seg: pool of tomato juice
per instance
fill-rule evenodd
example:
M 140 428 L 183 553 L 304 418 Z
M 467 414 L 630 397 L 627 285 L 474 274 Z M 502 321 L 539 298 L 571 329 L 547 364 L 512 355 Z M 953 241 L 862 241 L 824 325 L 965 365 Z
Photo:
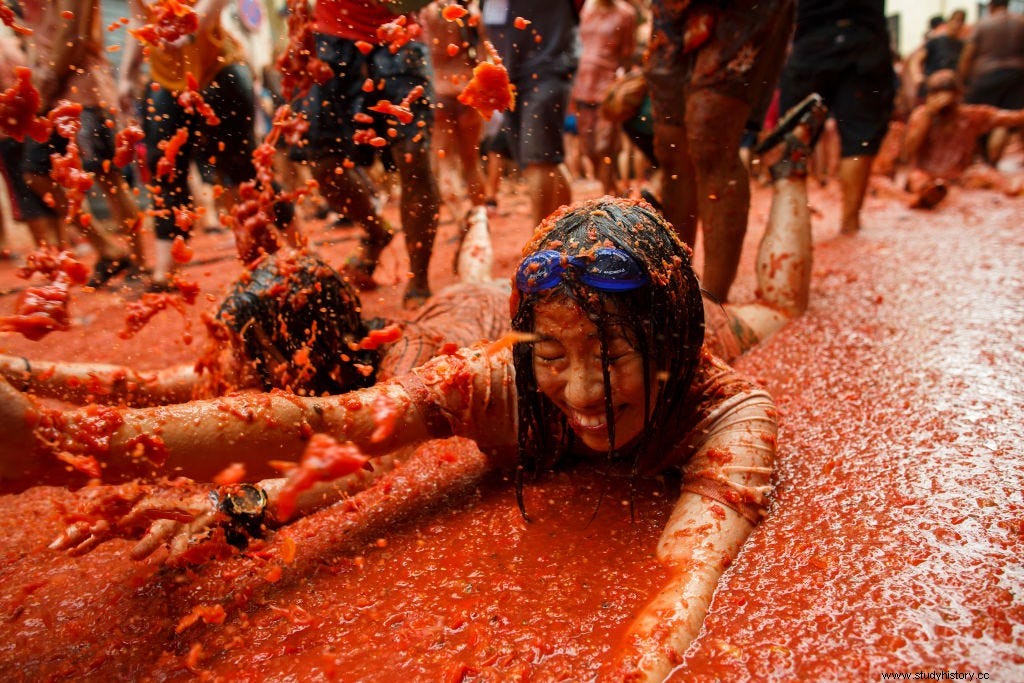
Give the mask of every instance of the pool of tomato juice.
M 5 611 L 0 638 L 0 670 L 30 679 L 76 677 L 83 673 L 104 678 L 143 677 L 168 680 L 189 678 L 202 671 L 242 678 L 326 677 L 344 680 L 394 680 L 397 675 L 419 680 L 505 680 L 518 677 L 573 680 L 599 675 L 631 617 L 666 577 L 652 552 L 679 485 L 662 479 L 641 482 L 631 515 L 625 481 L 612 480 L 590 466 L 549 475 L 526 488 L 525 502 L 532 521 L 522 519 L 509 479 L 497 474 L 445 505 L 444 515 L 428 510 L 394 529 L 376 530 L 339 551 L 319 547 L 312 562 L 294 566 L 276 561 L 274 550 L 192 571 L 127 560 L 128 541 L 111 540 L 85 558 L 72 558 L 42 548 L 61 528 L 52 504 L 67 494 L 41 487 L 3 500 L 0 528 L 8 542 L 2 553 L 0 601 Z M 185 618 L 215 604 L 224 606 L 221 623 Z M 451 451 L 475 446 L 450 439 L 423 447 Z M 316 535 L 316 516 L 304 520 L 303 536 Z M 19 521 L 36 519 L 31 529 Z

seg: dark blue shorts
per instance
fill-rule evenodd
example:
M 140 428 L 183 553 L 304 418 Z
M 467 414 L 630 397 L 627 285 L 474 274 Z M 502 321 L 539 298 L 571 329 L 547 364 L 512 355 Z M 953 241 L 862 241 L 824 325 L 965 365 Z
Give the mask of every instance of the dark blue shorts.
M 517 83 L 515 109 L 504 113 L 504 123 L 513 160 L 521 167 L 536 163 L 557 164 L 564 160 L 564 145 L 563 138 L 566 111 L 572 86 L 572 74 L 538 74 L 538 78 L 529 78 Z
M 992 70 L 973 79 L 968 88 L 964 100 L 967 104 L 985 104 L 994 106 L 1004 109 L 1019 109 L 1024 108 L 1024 70 L 1012 68 Z
M 255 177 L 252 155 L 256 145 L 254 128 L 255 102 L 251 78 L 248 68 L 240 64 L 230 64 L 221 69 L 212 82 L 201 91 L 202 97 L 220 119 L 220 124 L 210 126 L 199 113 L 187 113 L 177 101 L 177 93 L 160 88 L 152 92 L 149 99 L 149 108 L 144 125 L 147 156 L 146 162 L 155 183 L 162 187 L 162 195 L 168 207 L 190 206 L 192 202 L 188 180 L 189 164 L 195 160 L 205 172 L 207 181 L 215 179 L 223 185 L 236 186 Z M 180 127 L 187 129 L 190 134 L 176 157 L 173 177 L 155 178 L 156 166 L 165 153 L 159 147 L 160 141 L 172 139 Z M 175 226 L 173 215 L 159 215 L 154 220 L 154 230 L 158 237 L 165 240 L 184 233 Z
M 410 140 L 426 149 L 429 145 L 433 114 L 430 105 L 433 98 L 432 71 L 426 46 L 417 42 L 410 42 L 392 54 L 387 46 L 378 46 L 365 55 L 356 47 L 355 41 L 323 34 L 316 34 L 317 56 L 331 67 L 336 75 L 322 86 L 313 86 L 308 95 L 299 102 L 297 109 L 305 113 L 310 122 L 306 145 L 293 151 L 292 158 L 315 159 L 325 156 L 343 156 L 360 165 L 371 165 L 377 152 L 388 153 L 390 145 L 382 147 L 355 143 L 352 138 L 358 130 L 373 128 L 377 135 L 392 143 Z M 416 85 L 424 87 L 424 94 L 409 105 L 414 117 L 410 123 L 403 124 L 392 117 L 368 109 L 384 99 L 398 105 Z M 371 116 L 373 123 L 360 123 L 353 120 L 357 112 Z M 362 90 L 367 79 L 379 87 L 368 93 Z M 389 128 L 396 131 L 394 138 L 388 135 Z

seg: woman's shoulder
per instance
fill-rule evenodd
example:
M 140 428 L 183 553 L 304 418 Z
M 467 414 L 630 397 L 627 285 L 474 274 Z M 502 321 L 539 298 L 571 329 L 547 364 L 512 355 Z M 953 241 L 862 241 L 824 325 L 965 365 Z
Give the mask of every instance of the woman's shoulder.
M 663 467 L 683 465 L 710 437 L 736 425 L 735 415 L 745 413 L 753 408 L 764 413 L 766 417 L 775 420 L 774 403 L 769 393 L 762 385 L 711 353 L 704 347 L 689 392 L 678 421 L 677 439 L 669 457 L 662 461 Z

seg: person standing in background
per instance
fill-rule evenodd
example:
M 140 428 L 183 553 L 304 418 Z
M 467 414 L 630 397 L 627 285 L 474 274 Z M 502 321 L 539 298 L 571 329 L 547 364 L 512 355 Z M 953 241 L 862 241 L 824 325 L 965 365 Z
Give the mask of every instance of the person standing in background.
M 114 82 L 106 55 L 99 0 L 84 2 L 57 0 L 50 2 L 28 0 L 21 3 L 26 25 L 33 30 L 29 59 L 34 65 L 33 79 L 41 95 L 41 112 L 49 112 L 63 99 L 82 106 L 80 127 L 74 140 L 67 140 L 55 132 L 47 142 L 26 141 L 23 168 L 27 183 L 39 197 L 53 197 L 60 217 L 43 217 L 50 224 L 47 232 L 56 235 L 57 244 L 64 242 L 63 216 L 78 216 L 79 209 L 69 204 L 72 200 L 51 176 L 52 155 L 81 155 L 81 166 L 94 177 L 103 193 L 117 226 L 128 236 L 134 255 L 114 236 L 83 214 L 76 222 L 99 256 L 88 286 L 101 287 L 119 273 L 142 267 L 142 252 L 138 234 L 142 217 L 119 170 L 109 162 L 114 156 L 113 122 L 106 108 L 116 102 Z
M 577 123 L 581 152 L 589 158 L 605 194 L 616 195 L 620 193 L 616 161 L 621 145 L 621 135 L 618 125 L 601 114 L 601 104 L 609 87 L 619 74 L 628 70 L 635 50 L 637 22 L 637 12 L 624 0 L 590 0 L 583 8 L 580 19 L 581 57 L 573 84 L 572 97 L 577 115 Z
M 812 93 L 819 93 L 837 122 L 841 143 L 841 157 L 838 170 L 841 193 L 841 214 L 839 230 L 843 234 L 856 234 L 861 228 L 860 215 L 873 161 L 887 132 L 895 99 L 895 80 L 883 0 L 798 0 L 795 32 L 791 52 L 782 74 L 780 108 L 786 112 Z
M 402 299 L 407 309 L 421 306 L 430 296 L 428 269 L 436 234 L 440 199 L 430 160 L 433 92 L 431 67 L 426 46 L 416 38 L 394 47 L 378 37 L 378 29 L 404 17 L 406 31 L 414 31 L 409 15 L 395 16 L 382 4 L 356 0 L 318 0 L 312 14 L 317 57 L 331 67 L 334 76 L 322 84 L 313 86 L 297 107 L 309 118 L 308 144 L 300 151 L 310 159 L 321 193 L 336 213 L 360 223 L 365 230 L 358 252 L 343 267 L 344 274 L 361 290 L 376 288 L 373 277 L 382 251 L 392 241 L 394 232 L 374 203 L 374 186 L 364 170 L 386 154 L 398 172 L 402 188 L 400 210 L 411 276 Z M 408 103 L 412 118 L 405 123 L 370 108 L 385 100 L 397 105 L 419 88 L 422 94 Z M 380 146 L 357 142 L 372 131 Z
M 990 0 L 988 14 L 977 23 L 965 46 L 959 67 L 960 77 L 966 85 L 965 103 L 970 104 L 987 104 L 1003 109 L 1024 109 L 1024 17 L 1008 10 L 1008 0 Z M 990 164 L 996 165 L 1002 156 L 1010 133 L 1006 128 L 998 128 L 988 135 L 983 146 L 984 155 Z
M 760 125 L 771 101 L 792 31 L 794 0 L 736 0 L 724 3 L 705 0 L 686 3 L 652 0 L 653 26 L 644 71 L 650 90 L 653 108 L 655 154 L 662 173 L 660 200 L 666 216 L 684 242 L 694 248 L 699 220 L 704 241 L 703 287 L 720 301 L 725 302 L 736 274 L 747 225 L 750 199 L 749 176 L 738 152 L 744 131 L 752 121 Z
M 572 197 L 570 181 L 562 163 L 565 157 L 563 129 L 573 78 L 578 62 L 578 6 L 576 0 L 482 0 L 482 17 L 488 39 L 493 43 L 507 70 L 516 94 L 515 109 L 504 113 L 512 157 L 521 170 L 530 196 L 533 222 L 538 223 L 559 207 L 569 203 Z

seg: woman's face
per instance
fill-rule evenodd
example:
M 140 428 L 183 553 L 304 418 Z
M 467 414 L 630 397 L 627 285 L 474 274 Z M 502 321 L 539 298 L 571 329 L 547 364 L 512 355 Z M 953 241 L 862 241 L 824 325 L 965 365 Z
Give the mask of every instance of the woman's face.
M 587 447 L 599 451 L 607 451 L 610 446 L 601 358 L 601 344 L 596 327 L 576 305 L 567 301 L 547 301 L 536 305 L 534 332 L 541 338 L 534 344 L 534 370 L 538 387 L 567 417 L 570 427 Z M 645 422 L 643 360 L 640 354 L 627 340 L 621 330 L 610 330 L 608 345 L 609 367 L 616 446 L 624 446 L 640 435 Z

